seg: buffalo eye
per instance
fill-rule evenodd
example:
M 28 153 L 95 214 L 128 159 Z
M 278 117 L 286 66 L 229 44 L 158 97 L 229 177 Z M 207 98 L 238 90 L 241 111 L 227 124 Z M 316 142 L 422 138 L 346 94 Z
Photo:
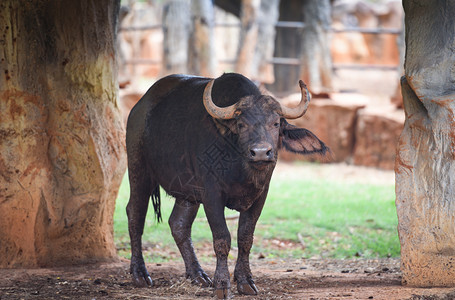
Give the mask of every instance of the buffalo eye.
M 245 128 L 245 124 L 241 122 L 238 122 L 237 125 L 238 129 L 241 130 Z
M 281 125 L 280 124 L 279 122 L 275 122 L 274 125 L 275 128 L 277 128 Z

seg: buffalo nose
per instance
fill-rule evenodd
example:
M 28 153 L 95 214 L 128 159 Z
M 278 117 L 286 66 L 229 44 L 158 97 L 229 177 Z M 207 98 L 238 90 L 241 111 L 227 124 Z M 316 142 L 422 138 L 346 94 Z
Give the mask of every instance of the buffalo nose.
M 260 144 L 254 146 L 250 148 L 249 152 L 250 158 L 251 159 L 255 161 L 265 161 L 272 160 L 274 156 L 273 153 L 271 145 L 267 144 Z

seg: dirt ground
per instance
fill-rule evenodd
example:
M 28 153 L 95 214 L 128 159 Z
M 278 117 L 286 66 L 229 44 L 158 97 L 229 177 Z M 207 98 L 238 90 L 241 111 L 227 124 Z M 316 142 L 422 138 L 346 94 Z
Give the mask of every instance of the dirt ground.
M 232 284 L 233 298 L 238 299 L 450 299 L 455 299 L 455 288 L 414 288 L 401 285 L 400 259 L 394 258 L 373 260 L 361 259 L 338 260 L 314 259 L 287 260 L 255 257 L 251 257 L 251 266 L 259 292 L 258 297 L 241 296 L 237 293 L 235 283 Z M 154 281 L 154 288 L 137 288 L 133 286 L 129 273 L 129 261 L 121 259 L 117 262 L 49 269 L 0 269 L 0 299 L 160 299 L 212 299 L 212 289 L 193 286 L 184 276 L 184 265 L 179 258 L 171 262 L 156 264 L 148 264 L 148 269 Z M 300 178 L 324 178 L 333 181 L 394 184 L 394 172 L 340 164 L 319 165 L 315 164 L 296 164 L 279 163 L 273 176 L 287 176 L 291 174 Z M 213 274 L 215 267 L 215 257 L 202 263 L 208 274 Z M 234 259 L 230 259 L 230 272 L 234 270 Z M 212 251 L 208 244 L 202 251 Z M 168 253 L 175 258 L 177 253 Z
M 286 261 L 254 258 L 252 262 L 252 269 L 259 292 L 259 296 L 240 296 L 233 285 L 233 298 L 238 299 L 455 299 L 455 288 L 414 288 L 402 286 L 398 259 L 367 260 L 363 259 L 345 260 L 302 260 Z M 8 270 L 0 270 L 0 299 L 143 299 L 212 299 L 212 289 L 194 286 L 184 278 L 184 268 L 183 263 L 148 264 L 148 268 L 154 280 L 154 288 L 137 288 L 133 286 L 128 271 L 129 262 L 124 260 L 119 262 L 50 269 Z M 214 264 L 208 266 L 207 271 L 213 274 Z

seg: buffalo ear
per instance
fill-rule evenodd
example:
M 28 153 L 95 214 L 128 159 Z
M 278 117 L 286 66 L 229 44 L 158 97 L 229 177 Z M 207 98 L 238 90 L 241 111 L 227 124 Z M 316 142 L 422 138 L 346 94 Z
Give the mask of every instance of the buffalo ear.
M 328 153 L 330 153 L 330 149 L 320 140 L 313 133 L 306 129 L 296 127 L 288 123 L 284 120 L 282 120 L 281 125 L 281 132 L 280 136 L 281 142 L 281 146 L 288 151 L 295 153 L 306 155 L 311 154 L 318 154 L 324 156 Z

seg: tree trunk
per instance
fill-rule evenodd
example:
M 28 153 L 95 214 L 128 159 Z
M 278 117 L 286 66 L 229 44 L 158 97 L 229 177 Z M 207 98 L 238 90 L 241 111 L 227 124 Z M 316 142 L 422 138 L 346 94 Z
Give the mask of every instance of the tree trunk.
M 331 24 L 330 7 L 330 0 L 303 0 L 303 17 L 305 24 L 302 37 L 301 69 L 300 76 L 314 94 L 324 94 L 332 91 L 332 62 L 330 48 L 329 33 Z
M 399 223 L 398 228 L 401 246 L 401 267 L 403 275 L 403 283 L 415 286 L 455 286 L 455 191 L 454 187 L 455 177 L 455 127 L 454 116 L 455 106 L 454 71 L 455 53 L 453 48 L 455 37 L 455 3 L 451 1 L 428 0 L 422 1 L 412 0 L 404 0 L 406 35 L 405 75 L 402 80 L 403 99 L 406 116 L 405 126 L 399 141 L 395 168 L 396 176 L 396 203 Z
M 214 8 L 211 0 L 191 0 L 191 11 L 192 27 L 189 44 L 189 58 L 188 65 L 189 73 L 210 77 L 214 77 L 216 74 L 216 61 L 214 35 Z
M 258 20 L 258 36 L 251 67 L 252 77 L 262 83 L 271 84 L 275 81 L 274 72 L 274 67 L 271 61 L 273 57 L 275 41 L 275 27 L 278 20 L 279 12 L 279 0 L 262 0 Z
M 258 40 L 258 23 L 259 11 L 261 0 L 242 0 L 241 13 L 241 27 L 240 31 L 239 44 L 235 69 L 237 73 L 239 73 L 253 79 L 254 72 L 252 72 L 252 64 L 255 51 Z
M 116 259 L 116 251 L 113 239 L 113 214 L 117 192 L 125 170 L 124 132 L 116 102 L 117 98 L 116 57 L 115 42 L 119 1 L 111 0 L 42 0 L 30 1 L 2 0 L 0 7 L 0 108 L 0 267 L 30 267 L 62 265 Z
M 189 38 L 191 25 L 190 14 L 190 5 L 189 0 L 169 0 L 164 7 L 163 18 L 163 75 L 173 74 L 174 73 L 181 73 L 183 74 L 188 72 L 188 60 Z
M 293 28 L 277 28 L 274 51 L 274 57 L 299 58 L 301 51 L 301 29 Z M 273 92 L 278 93 L 288 93 L 291 91 L 298 91 L 298 84 L 300 69 L 298 65 L 289 65 L 279 64 L 274 66 L 275 83 L 267 87 Z M 279 21 L 294 21 L 301 22 L 303 18 L 302 11 L 302 0 L 288 0 L 284 1 L 280 1 L 279 8 Z

